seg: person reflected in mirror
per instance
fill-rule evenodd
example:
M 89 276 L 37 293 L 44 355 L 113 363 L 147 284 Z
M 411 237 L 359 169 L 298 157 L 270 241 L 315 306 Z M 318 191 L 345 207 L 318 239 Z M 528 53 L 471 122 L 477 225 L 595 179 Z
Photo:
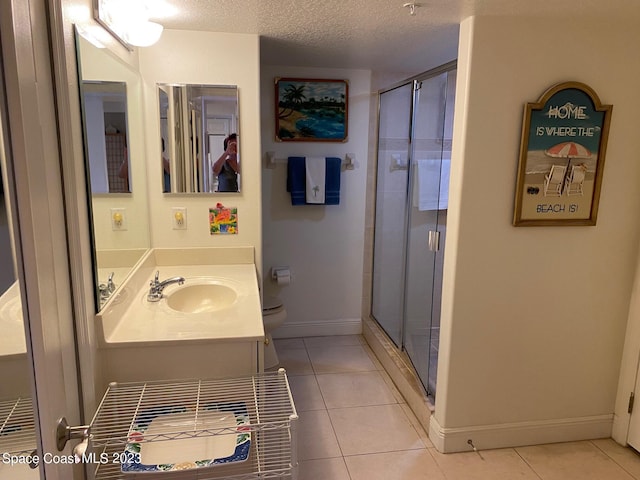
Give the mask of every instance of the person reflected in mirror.
M 170 162 L 166 155 L 165 148 L 165 143 L 164 138 L 161 139 L 162 145 L 162 151 L 161 158 L 163 169 L 163 193 L 171 193 L 170 168 Z
M 223 146 L 225 150 L 213 165 L 213 173 L 218 177 L 218 192 L 238 192 L 238 178 L 239 168 L 237 152 L 237 134 L 233 133 L 225 138 Z

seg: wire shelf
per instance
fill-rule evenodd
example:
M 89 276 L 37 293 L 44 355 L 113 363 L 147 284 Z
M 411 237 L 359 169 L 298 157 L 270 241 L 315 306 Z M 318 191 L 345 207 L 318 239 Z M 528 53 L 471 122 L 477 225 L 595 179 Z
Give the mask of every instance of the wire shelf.
M 27 397 L 23 398 L 21 398 L 0 402 L 0 452 L 14 455 L 31 454 L 36 448 L 36 440 L 35 425 L 32 399 Z
M 249 418 L 241 424 L 242 432 L 250 435 L 250 447 L 248 457 L 242 461 L 175 473 L 163 472 L 159 474 L 165 480 L 189 479 L 200 480 L 226 478 L 239 480 L 276 478 L 293 479 L 297 464 L 295 449 L 295 424 L 298 419 L 285 370 L 242 378 L 164 382 L 115 383 L 110 385 L 91 424 L 91 443 L 97 466 L 95 473 L 96 480 L 138 478 L 135 474 L 123 473 L 118 458 L 135 435 L 159 415 L 180 413 L 179 427 L 163 428 L 145 431 L 140 442 L 142 451 L 149 442 L 163 442 L 221 435 L 238 435 L 237 425 L 225 426 L 205 421 L 211 412 L 218 409 L 230 411 L 240 406 Z M 149 479 L 150 474 L 145 472 L 139 475 Z

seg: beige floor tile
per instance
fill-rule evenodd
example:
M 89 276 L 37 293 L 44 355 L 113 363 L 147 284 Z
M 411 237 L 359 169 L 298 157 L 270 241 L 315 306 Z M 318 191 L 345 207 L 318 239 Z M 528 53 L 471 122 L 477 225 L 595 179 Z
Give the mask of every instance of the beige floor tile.
M 326 410 L 299 412 L 299 423 L 297 431 L 298 441 L 298 452 L 300 461 L 316 459 L 341 457 L 342 453 L 339 447 L 330 419 Z
M 401 403 L 400 405 L 405 414 L 423 442 L 427 448 L 435 448 L 428 436 L 428 433 L 420 423 L 411 409 L 406 403 Z
M 384 368 L 379 360 L 369 345 L 365 343 L 363 347 L 365 351 L 374 365 L 376 370 L 383 371 L 384 371 Z
M 285 368 L 288 375 L 310 375 L 314 373 L 309 357 L 306 350 L 297 348 L 290 349 L 286 349 L 278 350 L 278 356 L 281 367 Z
M 304 342 L 303 338 L 285 338 L 281 339 L 274 339 L 274 344 L 278 352 L 282 349 L 302 348 L 302 349 L 306 348 Z
M 327 409 L 361 406 L 389 404 L 397 403 L 396 398 L 381 376 L 376 370 L 369 372 L 365 372 L 330 374 L 316 375 Z
M 396 398 L 397 403 L 406 403 L 406 401 L 387 372 L 381 367 L 378 371 L 381 376 Z M 377 363 L 377 358 L 376 361 Z
M 298 412 L 313 410 L 320 410 L 327 409 L 315 375 L 293 375 L 288 377 L 290 386 L 294 401 L 295 406 Z
M 345 457 L 345 461 L 352 480 L 447 480 L 428 451 L 424 450 L 412 450 L 374 454 L 350 456 Z
M 516 449 L 520 455 L 543 480 L 633 480 L 633 477 L 591 442 L 584 441 L 524 447 L 520 447 Z
M 399 405 L 387 405 L 359 407 L 333 409 L 328 411 L 343 455 L 354 455 L 426 448 Z
M 447 480 L 539 480 L 546 477 L 539 477 L 518 454 L 514 449 L 487 450 L 479 453 L 470 452 L 447 454 L 442 454 L 433 449 L 428 449 L 445 476 Z
M 607 439 L 595 440 L 592 443 L 623 468 L 635 478 L 640 480 L 640 454 L 631 448 L 629 447 L 624 447 L 615 442 L 612 438 Z
M 377 369 L 362 346 L 357 345 L 355 346 L 336 346 L 321 348 L 308 348 L 307 350 L 314 370 L 316 374 L 327 373 L 338 373 L 364 371 L 373 371 Z
M 300 462 L 298 473 L 298 480 L 351 480 L 345 464 L 344 460 L 341 456 L 340 458 L 335 458 L 311 460 Z
M 310 337 L 304 338 L 304 343 L 307 348 L 322 348 L 340 346 L 350 346 L 363 345 L 365 342 L 362 336 L 358 335 L 341 335 L 339 336 L 332 336 Z

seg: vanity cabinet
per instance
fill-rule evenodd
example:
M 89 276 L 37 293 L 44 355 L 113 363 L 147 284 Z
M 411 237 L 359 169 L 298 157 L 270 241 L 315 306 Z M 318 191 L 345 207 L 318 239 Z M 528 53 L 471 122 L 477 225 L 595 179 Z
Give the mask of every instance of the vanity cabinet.
M 227 248 L 209 248 L 151 249 L 139 262 L 131 273 L 96 316 L 99 353 L 103 378 L 108 381 L 127 382 L 165 380 L 189 378 L 217 378 L 258 374 L 263 371 L 265 336 L 253 249 L 249 247 Z M 149 286 L 157 274 L 161 280 L 181 278 L 182 282 L 173 282 L 164 287 L 160 301 L 148 301 Z
M 110 385 L 91 424 L 90 457 L 93 461 L 96 480 L 115 479 L 125 480 L 135 478 L 176 480 L 183 479 L 297 479 L 296 429 L 298 418 L 284 368 L 279 371 L 245 377 L 208 380 L 190 380 L 171 382 L 114 383 Z M 167 463 L 159 462 L 158 458 L 167 458 Z

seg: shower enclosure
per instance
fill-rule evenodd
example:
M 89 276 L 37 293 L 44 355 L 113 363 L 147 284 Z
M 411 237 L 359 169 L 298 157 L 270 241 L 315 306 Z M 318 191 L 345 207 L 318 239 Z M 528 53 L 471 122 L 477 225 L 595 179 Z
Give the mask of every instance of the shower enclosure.
M 399 349 L 406 353 L 429 396 L 435 401 L 442 284 L 442 273 L 448 203 L 448 193 L 456 70 L 455 61 L 379 93 L 379 118 L 372 296 L 371 312 L 373 317 Z

